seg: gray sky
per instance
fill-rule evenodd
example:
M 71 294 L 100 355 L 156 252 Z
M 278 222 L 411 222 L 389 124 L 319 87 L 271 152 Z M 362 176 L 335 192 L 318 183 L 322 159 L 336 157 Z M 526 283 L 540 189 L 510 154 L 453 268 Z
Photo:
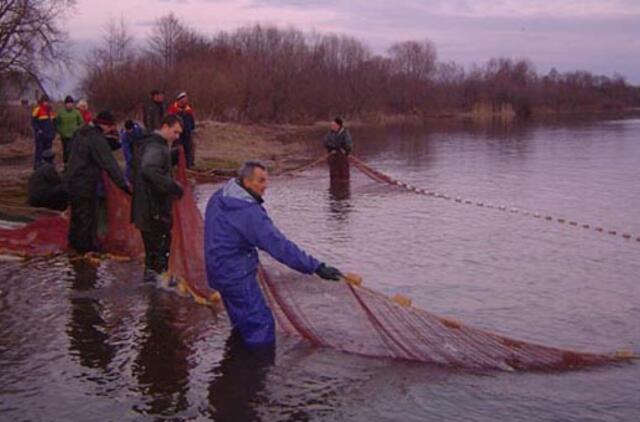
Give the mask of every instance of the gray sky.
M 561 71 L 581 69 L 610 75 L 617 71 L 634 84 L 640 84 L 640 0 L 349 0 L 117 0 L 101 1 L 79 0 L 76 8 L 65 26 L 77 52 L 85 51 L 100 38 L 101 31 L 109 18 L 119 19 L 123 17 L 138 41 L 142 41 L 157 18 L 171 11 L 191 27 L 208 34 L 256 23 L 273 24 L 283 27 L 292 26 L 305 31 L 342 33 L 354 36 L 368 44 L 375 52 L 382 53 L 394 41 L 428 38 L 436 44 L 440 61 L 452 60 L 467 66 L 500 56 L 531 59 L 541 73 L 554 66 Z

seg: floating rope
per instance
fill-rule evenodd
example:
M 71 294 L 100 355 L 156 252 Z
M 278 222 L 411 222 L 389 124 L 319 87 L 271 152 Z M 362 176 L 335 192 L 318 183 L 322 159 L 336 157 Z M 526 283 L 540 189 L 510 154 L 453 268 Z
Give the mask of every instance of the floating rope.
M 621 237 L 626 240 L 630 240 L 634 239 L 640 243 L 640 236 L 633 236 L 629 233 L 588 224 L 540 213 L 503 205 L 499 205 L 445 194 L 428 189 L 419 188 L 407 183 L 398 180 L 369 166 L 361 160 L 349 154 L 348 159 L 358 170 L 373 180 L 380 183 L 386 183 L 392 186 L 414 193 L 432 197 L 461 204 L 487 208 L 520 215 L 536 218 L 586 230 L 592 230 L 604 234 Z
M 331 154 L 329 153 L 326 154 L 311 162 L 289 170 L 286 170 L 280 173 L 277 174 L 279 175 L 287 175 L 303 171 L 316 166 L 320 164 L 324 163 Z

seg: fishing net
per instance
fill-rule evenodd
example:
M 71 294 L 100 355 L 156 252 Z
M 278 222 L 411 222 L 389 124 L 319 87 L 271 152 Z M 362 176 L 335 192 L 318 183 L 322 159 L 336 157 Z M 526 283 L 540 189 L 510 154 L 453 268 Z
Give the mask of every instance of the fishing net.
M 259 271 L 259 281 L 276 318 L 279 329 L 286 334 L 301 337 L 318 346 L 329 347 L 351 353 L 375 357 L 397 358 L 470 369 L 533 370 L 564 370 L 615 362 L 633 357 L 629 356 L 588 353 L 550 347 L 513 339 L 471 327 L 454 320 L 443 318 L 413 307 L 407 298 L 390 298 L 370 289 L 350 283 L 333 283 L 286 271 L 278 264 L 270 263 L 267 271 L 262 266 Z M 219 295 L 208 287 L 206 282 L 203 243 L 204 229 L 203 218 L 197 206 L 196 199 L 186 176 L 184 154 L 181 150 L 176 179 L 184 186 L 184 198 L 174 202 L 174 220 L 170 261 L 170 272 L 178 281 L 178 290 L 192 295 L 199 304 L 219 304 Z M 66 251 L 67 220 L 64 216 L 43 218 L 21 228 L 0 230 L 0 247 L 2 251 L 30 256 Z M 108 234 L 100 241 L 104 251 L 117 255 L 138 258 L 143 255 L 144 250 L 138 230 L 129 223 L 130 197 L 117 189 L 105 176 Z M 349 161 L 372 178 L 389 183 L 385 176 L 366 166 L 360 161 L 350 157 Z
M 213 304 L 219 300 L 219 295 L 207 286 L 204 261 L 204 224 L 202 215 L 199 210 L 193 190 L 187 178 L 186 169 L 186 161 L 184 150 L 180 146 L 178 164 L 174 177 L 183 187 L 184 193 L 182 199 L 174 202 L 172 210 L 174 223 L 172 227 L 172 239 L 169 263 L 169 272 L 171 276 L 176 278 L 178 289 L 183 293 L 190 293 L 199 304 Z M 130 222 L 131 197 L 117 188 L 110 178 L 104 175 L 105 187 L 107 199 L 107 234 L 101 243 L 104 251 L 112 254 L 137 258 L 144 257 L 144 246 L 139 230 Z
M 347 283 L 332 283 L 319 281 L 310 277 L 291 273 L 270 266 L 268 272 L 262 269 L 259 278 L 280 328 L 287 334 L 298 335 L 314 344 L 360 355 L 403 359 L 471 369 L 532 370 L 551 370 L 574 369 L 616 361 L 617 357 L 604 354 L 585 353 L 544 346 L 513 339 L 471 327 L 454 320 L 440 317 L 410 305 L 410 301 L 402 297 L 391 298 L 367 288 Z
M 66 215 L 61 215 L 57 216 L 52 216 L 42 217 L 35 221 L 18 228 L 0 228 L 0 254 L 8 254 L 27 257 L 30 256 L 42 256 L 60 253 L 66 251 L 67 239 L 67 235 L 69 228 L 69 221 Z

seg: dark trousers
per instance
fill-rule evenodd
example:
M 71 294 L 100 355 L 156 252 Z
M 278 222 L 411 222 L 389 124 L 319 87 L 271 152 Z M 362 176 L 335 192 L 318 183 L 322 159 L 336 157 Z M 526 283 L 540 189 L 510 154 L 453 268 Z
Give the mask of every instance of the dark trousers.
M 57 185 L 57 186 L 50 188 L 50 190 L 40 197 L 34 198 L 29 201 L 31 206 L 38 207 L 43 207 L 59 211 L 63 211 L 67 208 L 69 200 L 68 194 L 62 185 Z
M 329 166 L 330 172 L 330 178 L 331 182 L 346 181 L 350 180 L 350 165 L 348 160 L 348 156 L 338 151 L 334 152 L 336 153 L 330 155 L 328 159 Z
M 61 137 L 62 146 L 63 150 L 63 161 L 65 165 L 66 165 L 70 156 L 72 144 L 72 138 L 67 138 Z
M 170 225 L 159 223 L 154 223 L 149 230 L 142 230 L 141 233 L 145 249 L 145 269 L 154 271 L 159 274 L 168 270 L 169 256 L 171 244 L 171 229 Z
M 182 145 L 184 150 L 186 160 L 186 164 L 187 168 L 193 168 L 195 161 L 195 154 L 193 142 L 192 137 L 190 133 L 183 133 L 178 140 L 174 142 L 173 146 Z
M 97 201 L 95 196 L 91 197 L 82 197 L 70 195 L 71 216 L 68 240 L 71 247 L 80 253 L 97 251 Z
M 35 136 L 35 144 L 34 163 L 33 168 L 35 169 L 43 162 L 42 153 L 46 150 L 52 148 L 53 139 L 49 137 L 41 136 Z
M 192 137 L 189 133 L 189 135 L 185 137 L 183 146 L 184 145 L 186 160 L 187 167 L 190 168 L 194 167 L 195 161 L 195 151 Z

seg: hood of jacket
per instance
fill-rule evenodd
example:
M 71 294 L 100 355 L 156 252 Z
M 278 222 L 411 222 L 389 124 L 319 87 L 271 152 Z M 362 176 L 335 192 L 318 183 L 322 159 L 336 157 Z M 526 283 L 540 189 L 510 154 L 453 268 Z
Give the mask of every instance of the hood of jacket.
M 221 208 L 228 210 L 238 210 L 260 205 L 260 202 L 243 187 L 239 183 L 235 178 L 228 181 L 218 193 L 218 199 L 221 204 Z

